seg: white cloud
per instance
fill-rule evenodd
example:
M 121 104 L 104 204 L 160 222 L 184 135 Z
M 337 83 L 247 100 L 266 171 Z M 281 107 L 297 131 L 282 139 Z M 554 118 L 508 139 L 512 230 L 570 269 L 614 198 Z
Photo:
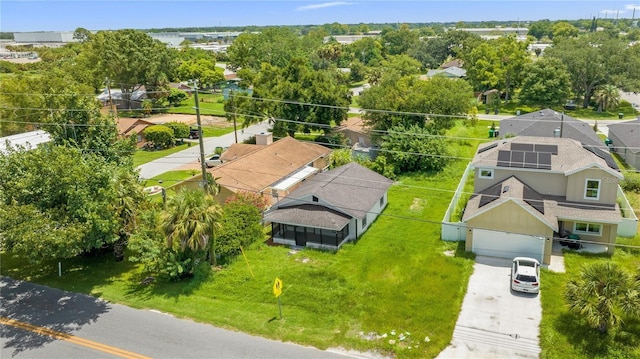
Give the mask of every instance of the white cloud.
M 354 3 L 346 2 L 328 2 L 324 3 L 316 4 L 301 6 L 296 9 L 296 11 L 301 11 L 314 10 L 324 8 L 338 6 L 351 5 Z
M 630 5 L 625 5 L 625 9 L 630 10 L 640 10 L 640 4 L 628 4 Z

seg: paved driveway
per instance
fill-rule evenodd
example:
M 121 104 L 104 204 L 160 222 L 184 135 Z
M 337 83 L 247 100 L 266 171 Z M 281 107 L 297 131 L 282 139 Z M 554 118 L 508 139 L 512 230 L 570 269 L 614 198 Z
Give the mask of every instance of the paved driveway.
M 454 332 L 451 344 L 437 358 L 538 358 L 540 353 L 538 334 L 541 317 L 540 295 L 518 293 L 510 291 L 510 281 L 511 261 L 507 259 L 477 256 L 473 274 L 470 278 L 468 287 Z

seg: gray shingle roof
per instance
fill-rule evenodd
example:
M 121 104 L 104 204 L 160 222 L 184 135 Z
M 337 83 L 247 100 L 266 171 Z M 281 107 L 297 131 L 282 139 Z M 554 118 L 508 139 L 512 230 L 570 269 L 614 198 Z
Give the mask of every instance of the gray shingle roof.
M 326 213 L 321 218 L 318 211 L 319 207 L 326 211 L 331 212 L 330 208 L 322 207 L 318 203 L 325 202 L 338 211 L 351 218 L 362 218 L 386 192 L 393 182 L 393 181 L 356 163 L 349 164 L 318 174 L 304 182 L 271 210 L 265 214 L 265 221 L 285 223 L 312 224 L 321 228 L 330 228 L 340 221 L 338 213 Z M 307 198 L 311 195 L 316 197 L 321 201 L 310 203 L 302 199 Z
M 628 148 L 631 152 L 636 153 L 640 152 L 640 118 L 632 121 L 621 122 L 607 125 L 609 132 L 614 134 L 622 143 L 623 147 Z M 614 143 L 614 146 L 620 147 L 620 145 Z
M 607 147 L 600 139 L 590 125 L 565 114 L 562 114 L 549 109 L 542 110 L 518 116 L 500 121 L 500 136 L 504 137 L 508 135 L 542 137 L 554 137 L 554 131 L 562 126 L 562 137 L 576 140 L 587 146 L 594 146 L 608 151 Z

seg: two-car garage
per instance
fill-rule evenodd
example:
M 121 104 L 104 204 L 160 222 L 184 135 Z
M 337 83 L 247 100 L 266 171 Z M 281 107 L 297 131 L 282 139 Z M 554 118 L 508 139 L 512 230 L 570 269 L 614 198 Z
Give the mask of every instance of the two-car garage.
M 473 228 L 472 251 L 478 255 L 506 258 L 513 258 L 519 256 L 523 256 L 538 259 L 541 263 L 545 262 L 545 246 L 546 238 L 532 235 L 510 233 L 483 229 Z

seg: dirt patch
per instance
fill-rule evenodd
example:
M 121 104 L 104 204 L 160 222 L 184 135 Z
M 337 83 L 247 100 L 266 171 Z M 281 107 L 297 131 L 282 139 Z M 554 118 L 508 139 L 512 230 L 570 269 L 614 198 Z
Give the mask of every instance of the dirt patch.
M 143 119 L 156 124 L 162 124 L 170 122 L 180 122 L 185 123 L 190 125 L 194 125 L 197 123 L 197 119 L 196 115 L 180 114 L 162 114 L 158 115 L 153 115 Z M 228 127 L 229 123 L 225 117 L 215 116 L 201 116 L 201 122 L 203 126 L 220 127 Z
M 414 198 L 412 203 L 410 207 L 410 210 L 415 212 L 422 211 L 422 210 L 424 207 L 423 200 L 419 198 Z

